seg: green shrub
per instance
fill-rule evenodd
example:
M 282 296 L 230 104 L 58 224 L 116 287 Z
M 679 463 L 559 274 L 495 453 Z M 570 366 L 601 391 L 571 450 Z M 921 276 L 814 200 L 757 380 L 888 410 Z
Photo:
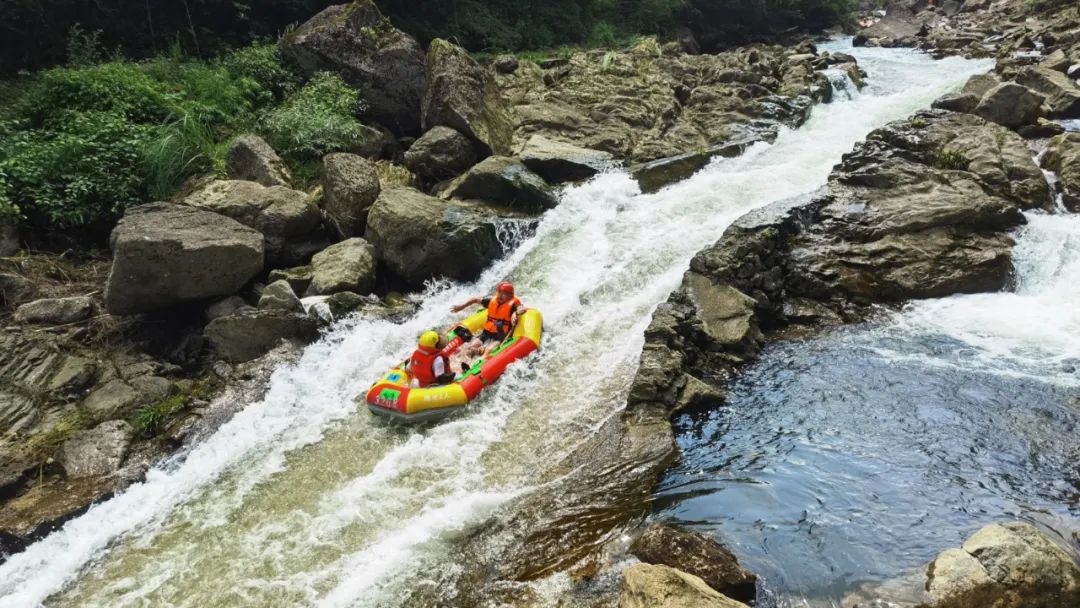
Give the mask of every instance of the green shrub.
M 932 161 L 934 166 L 939 169 L 948 170 L 957 170 L 964 171 L 968 170 L 971 161 L 959 150 L 935 149 Z
M 232 51 L 223 58 L 222 64 L 234 78 L 248 78 L 259 84 L 264 89 L 272 93 L 276 99 L 281 99 L 298 88 L 302 80 L 299 74 L 284 63 L 277 43 L 263 42 Z
M 363 109 L 356 91 L 348 86 L 336 75 L 328 73 L 318 73 L 305 86 L 289 97 L 278 107 L 271 111 L 262 122 L 261 128 L 264 135 L 277 151 L 287 157 L 300 160 L 318 158 L 330 152 L 347 150 L 363 143 L 363 130 L 353 114 Z
M 131 421 L 132 426 L 138 435 L 155 435 L 161 430 L 165 422 L 174 414 L 185 408 L 187 403 L 187 397 L 182 394 L 176 394 L 157 403 L 142 408 L 138 410 Z

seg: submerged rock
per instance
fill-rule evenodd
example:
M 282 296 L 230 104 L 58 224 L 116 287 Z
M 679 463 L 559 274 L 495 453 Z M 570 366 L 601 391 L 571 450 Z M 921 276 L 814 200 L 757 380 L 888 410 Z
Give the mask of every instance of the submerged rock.
M 153 203 L 130 208 L 114 230 L 111 239 L 114 258 L 105 292 L 105 306 L 111 314 L 129 314 L 154 310 L 183 302 L 233 294 L 263 268 L 263 235 L 225 216 L 191 207 L 161 203 Z
M 1042 160 L 1043 166 L 1055 172 L 1057 176 L 1063 204 L 1070 210 L 1075 212 L 1080 211 L 1080 133 L 1067 133 L 1055 137 L 1051 142 Z

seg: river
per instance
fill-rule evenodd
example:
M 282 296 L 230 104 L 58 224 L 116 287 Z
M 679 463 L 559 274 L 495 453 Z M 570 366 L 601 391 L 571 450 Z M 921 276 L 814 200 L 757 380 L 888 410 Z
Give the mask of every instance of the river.
M 245 408 L 213 436 L 149 473 L 146 481 L 101 504 L 0 566 L 0 606 L 397 606 L 410 589 L 457 577 L 464 567 L 451 559 L 453 547 L 511 499 L 534 490 L 546 466 L 567 454 L 625 402 L 651 312 L 677 285 L 693 254 L 716 240 L 730 223 L 749 210 L 820 188 L 834 164 L 873 128 L 910 114 L 991 64 L 954 58 L 936 61 L 907 50 L 851 49 L 840 43 L 835 48 L 853 53 L 869 74 L 869 84 L 860 94 L 840 95 L 834 103 L 817 107 L 802 129 L 782 132 L 773 144 L 757 144 L 740 157 L 716 162 L 689 179 L 652 195 L 642 195 L 625 172 L 613 171 L 565 191 L 558 206 L 473 285 L 435 283 L 422 295 L 420 311 L 402 323 L 356 318 L 341 321 L 295 363 L 275 371 L 266 398 Z M 527 365 L 517 365 L 462 417 L 415 429 L 388 426 L 355 405 L 354 397 L 408 351 L 420 331 L 450 322 L 449 305 L 488 291 L 501 279 L 513 280 L 525 304 L 542 310 L 547 328 L 540 353 Z

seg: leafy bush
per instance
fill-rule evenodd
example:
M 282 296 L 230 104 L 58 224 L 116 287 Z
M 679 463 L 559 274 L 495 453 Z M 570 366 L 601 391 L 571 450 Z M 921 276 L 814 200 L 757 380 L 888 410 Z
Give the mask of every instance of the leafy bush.
M 249 78 L 274 95 L 276 99 L 281 99 L 298 88 L 302 80 L 299 74 L 284 63 L 277 44 L 270 42 L 261 42 L 234 51 L 223 57 L 222 64 L 234 78 Z
M 157 434 L 162 428 L 165 422 L 174 414 L 184 409 L 187 403 L 187 397 L 182 394 L 176 394 L 155 404 L 144 407 L 137 411 L 132 420 L 132 425 L 137 433 L 144 436 Z
M 279 153 L 294 159 L 311 159 L 318 158 L 330 152 L 347 150 L 363 143 L 364 133 L 354 115 L 363 109 L 357 92 L 349 87 L 336 75 L 328 73 L 318 73 L 305 86 L 289 97 L 278 107 L 271 111 L 262 122 L 262 132 Z
M 948 170 L 954 170 L 967 171 L 970 165 L 970 161 L 962 151 L 942 149 L 935 150 L 932 161 L 934 166 L 939 169 Z

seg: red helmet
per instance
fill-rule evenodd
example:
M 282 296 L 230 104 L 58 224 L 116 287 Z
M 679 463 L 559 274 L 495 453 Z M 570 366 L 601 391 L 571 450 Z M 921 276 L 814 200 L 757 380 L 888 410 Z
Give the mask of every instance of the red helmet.
M 502 282 L 497 285 L 496 291 L 499 292 L 506 293 L 510 295 L 514 295 L 514 288 L 512 284 L 508 282 Z

